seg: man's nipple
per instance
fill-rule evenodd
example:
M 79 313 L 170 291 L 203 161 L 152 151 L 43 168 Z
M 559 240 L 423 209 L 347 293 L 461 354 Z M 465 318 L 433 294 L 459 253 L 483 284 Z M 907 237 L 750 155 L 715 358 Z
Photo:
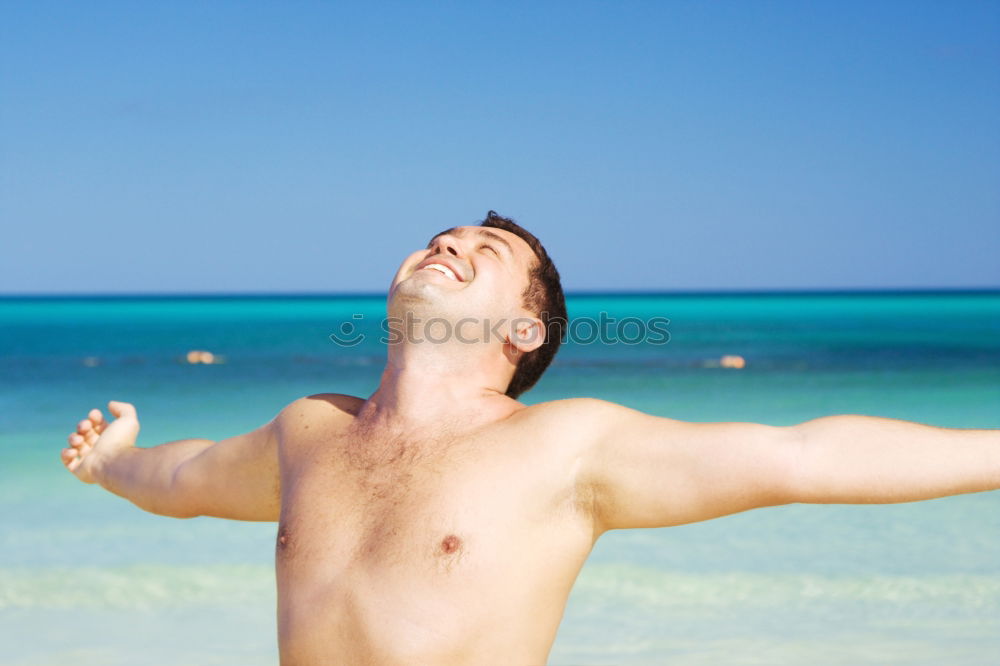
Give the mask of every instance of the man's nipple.
M 291 539 L 289 529 L 285 526 L 281 526 L 278 531 L 277 540 L 276 544 L 279 551 L 286 551 L 289 547 Z
M 458 536 L 451 534 L 444 538 L 441 543 L 440 549 L 443 554 L 449 555 L 457 553 L 462 548 L 462 543 Z

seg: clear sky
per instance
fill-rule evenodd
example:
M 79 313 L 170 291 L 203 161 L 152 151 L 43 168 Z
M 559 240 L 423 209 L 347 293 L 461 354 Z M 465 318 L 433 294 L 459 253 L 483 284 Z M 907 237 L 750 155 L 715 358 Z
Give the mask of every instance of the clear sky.
M 0 293 L 377 291 L 385 289 L 400 260 L 442 228 L 476 222 L 492 207 L 536 232 L 554 256 L 569 290 L 643 290 L 1000 287 L 1000 2 L 800 2 L 779 2 L 151 2 L 5 2 L 0 7 Z

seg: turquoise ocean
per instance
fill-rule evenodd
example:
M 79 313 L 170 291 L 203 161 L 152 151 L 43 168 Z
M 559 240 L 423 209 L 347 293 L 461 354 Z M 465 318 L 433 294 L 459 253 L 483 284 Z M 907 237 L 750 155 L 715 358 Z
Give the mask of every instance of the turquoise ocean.
M 384 356 L 380 326 L 384 299 L 370 296 L 304 297 L 0 298 L 0 663 L 22 665 L 248 665 L 277 663 L 272 559 L 275 526 L 202 518 L 180 521 L 146 514 L 125 501 L 75 480 L 58 462 L 67 435 L 90 408 L 115 398 L 136 403 L 142 423 L 141 446 L 187 437 L 221 438 L 253 429 L 298 396 L 329 391 L 369 395 L 376 386 Z M 1000 659 L 1000 491 L 891 506 L 790 506 L 753 511 L 687 527 L 610 533 L 601 539 L 581 574 L 550 658 L 550 664 L 996 664 Z M 693 421 L 753 421 L 783 426 L 834 413 L 872 414 L 952 427 L 1000 428 L 1000 292 L 598 295 L 577 295 L 568 299 L 571 317 L 668 317 L 669 342 L 630 344 L 580 341 L 566 345 L 541 383 L 523 398 L 529 403 L 574 396 L 600 397 L 655 414 Z M 347 322 L 366 338 L 354 347 L 337 346 L 329 338 Z M 191 365 L 181 361 L 194 348 L 224 356 L 222 365 Z M 747 360 L 744 369 L 718 368 L 718 359 L 736 353 Z

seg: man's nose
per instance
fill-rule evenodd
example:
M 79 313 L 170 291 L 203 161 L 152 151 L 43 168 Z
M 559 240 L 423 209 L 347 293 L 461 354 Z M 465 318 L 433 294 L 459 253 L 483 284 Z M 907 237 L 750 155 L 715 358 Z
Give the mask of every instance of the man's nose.
M 463 254 L 462 245 L 457 238 L 448 234 L 445 234 L 438 237 L 435 241 L 433 249 L 438 253 L 447 253 L 460 258 Z

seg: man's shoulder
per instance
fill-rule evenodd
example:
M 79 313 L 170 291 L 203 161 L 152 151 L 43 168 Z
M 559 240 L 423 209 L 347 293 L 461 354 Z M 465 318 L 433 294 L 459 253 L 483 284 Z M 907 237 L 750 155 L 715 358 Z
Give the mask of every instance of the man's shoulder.
M 565 434 L 564 439 L 575 439 L 582 442 L 596 443 L 603 440 L 615 439 L 621 432 L 655 423 L 661 431 L 668 425 L 685 425 L 682 421 L 652 414 L 619 404 L 597 398 L 579 397 L 540 403 L 522 409 L 512 420 L 522 427 L 547 434 Z
M 635 411 L 621 405 L 600 399 L 587 397 L 576 397 L 539 403 L 523 408 L 512 419 L 518 423 L 530 423 L 531 427 L 555 428 L 559 431 L 589 434 L 597 434 L 604 425 L 608 425 L 625 413 L 630 413 Z
M 616 403 L 597 398 L 587 397 L 575 397 L 538 403 L 526 407 L 521 411 L 524 415 L 559 418 L 569 416 L 598 417 L 630 409 Z
M 276 417 L 276 421 L 281 425 L 287 427 L 309 422 L 319 419 L 342 419 L 348 421 L 354 417 L 365 403 L 364 399 L 350 395 L 334 393 L 321 393 L 302 397 L 288 404 Z

